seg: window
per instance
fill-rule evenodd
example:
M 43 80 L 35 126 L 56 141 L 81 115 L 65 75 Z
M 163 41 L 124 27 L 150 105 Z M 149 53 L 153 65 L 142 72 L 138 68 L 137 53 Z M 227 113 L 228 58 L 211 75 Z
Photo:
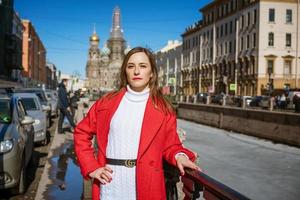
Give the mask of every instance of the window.
M 244 42 L 243 37 L 241 37 L 241 50 L 243 50 L 243 44 Z
M 274 8 L 270 8 L 269 11 L 269 22 L 275 22 L 275 9 Z
M 221 30 L 220 37 L 224 36 L 223 35 L 223 25 L 221 25 Z
M 251 48 L 250 47 L 250 37 L 251 36 L 247 35 L 247 42 L 246 40 L 247 44 L 247 49 Z
M 227 49 L 228 47 L 227 42 L 225 42 L 225 54 L 227 54 Z
M 226 5 L 226 14 L 230 13 L 229 12 L 229 7 L 227 3 Z
M 255 8 L 254 13 L 254 18 L 253 23 L 256 24 L 257 20 L 257 10 Z
M 291 60 L 285 60 L 284 63 L 284 75 L 290 75 L 291 73 L 291 68 L 292 64 Z
M 229 53 L 232 53 L 232 41 L 230 41 L 229 44 Z
M 230 31 L 229 29 L 230 34 L 232 34 L 233 26 L 232 21 L 230 21 Z
M 210 32 L 211 37 L 211 41 L 213 41 L 213 29 L 211 29 L 211 34 Z
M 244 26 L 244 15 L 242 15 L 241 22 L 241 28 L 245 27 Z
M 291 9 L 287 9 L 286 12 L 286 23 L 292 23 L 292 10 Z
M 286 47 L 291 47 L 291 33 L 287 33 L 286 36 Z
M 274 73 L 274 60 L 268 60 L 267 65 L 267 73 L 270 74 Z
M 1 112 L 0 119 L 0 123 L 10 123 L 11 121 L 11 111 L 10 100 L 8 99 L 0 99 L 0 114 Z
M 34 100 L 36 99 L 30 98 L 22 98 L 22 103 L 23 103 L 26 110 L 30 110 L 30 111 L 34 110 L 38 110 L 40 109 L 36 101 Z
M 226 30 L 228 30 L 228 26 L 226 22 L 225 27 L 225 36 L 226 36 L 228 31 Z
M 256 46 L 256 33 L 253 33 L 253 48 L 257 47 Z
M 221 42 L 220 49 L 220 53 L 222 56 L 223 52 L 223 44 Z
M 247 23 L 248 26 L 250 26 L 250 20 L 251 22 L 250 18 L 251 20 L 250 12 L 248 12 Z
M 272 32 L 270 32 L 268 38 L 268 46 L 274 46 L 274 33 Z
M 219 38 L 219 27 L 217 27 L 216 34 L 216 38 Z

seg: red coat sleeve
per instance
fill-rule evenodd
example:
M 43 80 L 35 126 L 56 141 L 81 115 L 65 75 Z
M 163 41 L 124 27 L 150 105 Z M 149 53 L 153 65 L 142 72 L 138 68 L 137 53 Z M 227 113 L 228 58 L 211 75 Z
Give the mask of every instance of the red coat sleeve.
M 95 156 L 95 150 L 92 144 L 93 137 L 96 133 L 96 109 L 99 105 L 101 100 L 98 100 L 91 108 L 86 116 L 76 127 L 74 133 L 74 142 L 75 152 L 77 156 L 82 175 L 86 179 L 90 178 L 88 173 L 90 173 L 97 169 L 101 167 L 97 160 Z
M 196 158 L 194 153 L 187 149 L 183 147 L 181 142 L 177 133 L 177 126 L 176 115 L 174 114 L 170 114 L 167 116 L 166 127 L 166 136 L 164 149 L 163 154 L 164 159 L 171 164 L 175 166 L 177 165 L 176 158 L 175 160 L 175 155 L 178 153 L 184 153 L 188 156 L 190 160 L 194 161 Z

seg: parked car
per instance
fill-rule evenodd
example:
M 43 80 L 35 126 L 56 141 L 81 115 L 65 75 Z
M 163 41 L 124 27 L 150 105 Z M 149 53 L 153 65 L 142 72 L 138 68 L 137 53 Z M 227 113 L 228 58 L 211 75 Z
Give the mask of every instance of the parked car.
M 211 103 L 213 103 L 217 104 L 222 105 L 223 101 L 223 99 L 224 95 L 222 94 L 215 94 L 217 95 L 212 95 L 211 98 Z
M 47 127 L 50 127 L 51 123 L 51 110 L 52 110 L 50 102 L 49 103 L 46 97 L 45 91 L 41 88 L 22 88 L 20 89 L 15 89 L 14 92 L 23 93 L 34 93 L 38 96 L 40 101 L 43 106 L 44 104 L 46 111 L 47 109 Z
M 262 96 L 255 96 L 251 101 L 249 105 L 253 107 L 258 107 L 259 106 L 259 102 L 262 100 Z
M 253 97 L 251 96 L 239 96 L 235 98 L 235 102 L 238 107 L 242 107 L 243 103 L 243 101 L 245 101 L 245 105 L 248 106 L 250 106 L 250 104 L 253 99 Z
M 21 99 L 15 96 L 11 95 L 0 95 L 0 181 L 0 189 L 11 188 L 14 193 L 24 193 L 26 189 L 26 170 L 29 163 L 31 159 L 34 146 L 34 130 L 33 126 L 34 120 L 32 117 L 28 116 L 22 103 Z
M 207 99 L 208 93 L 197 93 L 197 101 L 201 103 L 206 103 L 207 101 Z
M 46 90 L 45 94 L 46 94 L 47 101 L 50 102 L 51 106 L 51 115 L 52 117 L 56 117 L 58 116 L 58 112 L 57 103 L 58 102 L 56 96 L 55 98 L 54 92 L 53 92 L 50 90 Z
M 44 107 L 40 102 L 36 94 L 32 93 L 15 93 L 14 96 L 16 96 L 20 98 L 25 108 L 27 113 L 32 117 L 33 117 L 35 121 L 33 125 L 34 127 L 34 142 L 40 142 L 44 145 L 47 145 L 47 139 L 46 135 L 47 127 L 47 112 Z
M 262 96 L 262 97 L 258 104 L 260 108 L 261 107 L 265 109 L 269 107 L 270 103 L 270 97 L 268 96 Z

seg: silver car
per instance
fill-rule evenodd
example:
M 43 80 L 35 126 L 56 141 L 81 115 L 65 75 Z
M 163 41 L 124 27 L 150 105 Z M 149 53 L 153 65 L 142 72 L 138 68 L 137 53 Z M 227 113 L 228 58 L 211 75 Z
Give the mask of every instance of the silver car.
M 32 125 L 34 122 L 33 118 L 27 115 L 27 114 L 21 100 L 17 97 L 13 95 L 0 95 L 0 189 L 12 188 L 15 193 L 24 193 L 26 189 L 26 170 L 29 163 L 31 159 L 34 146 L 34 130 Z
M 35 121 L 33 125 L 35 134 L 34 138 L 34 142 L 42 142 L 43 145 L 47 145 L 47 139 L 46 135 L 47 127 L 47 112 L 43 105 L 41 104 L 37 95 L 33 93 L 15 93 L 14 95 L 20 98 L 22 101 L 27 113 L 32 117 L 33 117 Z
M 57 99 L 54 95 L 54 93 L 50 90 L 46 90 L 45 94 L 46 94 L 47 101 L 51 104 L 51 116 L 57 117 L 58 115 L 57 103 Z

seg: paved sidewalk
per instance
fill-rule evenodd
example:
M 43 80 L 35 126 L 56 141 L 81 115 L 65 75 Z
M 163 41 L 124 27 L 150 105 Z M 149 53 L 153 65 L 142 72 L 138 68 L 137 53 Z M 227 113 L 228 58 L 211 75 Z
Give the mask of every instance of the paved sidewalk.
M 47 159 L 42 176 L 40 180 L 35 198 L 36 200 L 47 199 L 45 197 L 48 192 L 50 186 L 54 184 L 53 180 L 51 178 L 51 168 L 52 166 L 51 159 L 58 154 L 58 152 L 62 150 L 62 149 L 66 143 L 73 140 L 73 134 L 70 132 L 66 131 L 65 134 L 58 134 L 57 131 L 57 126 L 56 128 L 53 140 L 48 154 Z M 77 115 L 77 122 L 81 120 L 83 117 L 83 110 L 87 110 L 81 105 L 78 106 Z M 62 197 L 62 199 L 66 199 L 68 197 Z

